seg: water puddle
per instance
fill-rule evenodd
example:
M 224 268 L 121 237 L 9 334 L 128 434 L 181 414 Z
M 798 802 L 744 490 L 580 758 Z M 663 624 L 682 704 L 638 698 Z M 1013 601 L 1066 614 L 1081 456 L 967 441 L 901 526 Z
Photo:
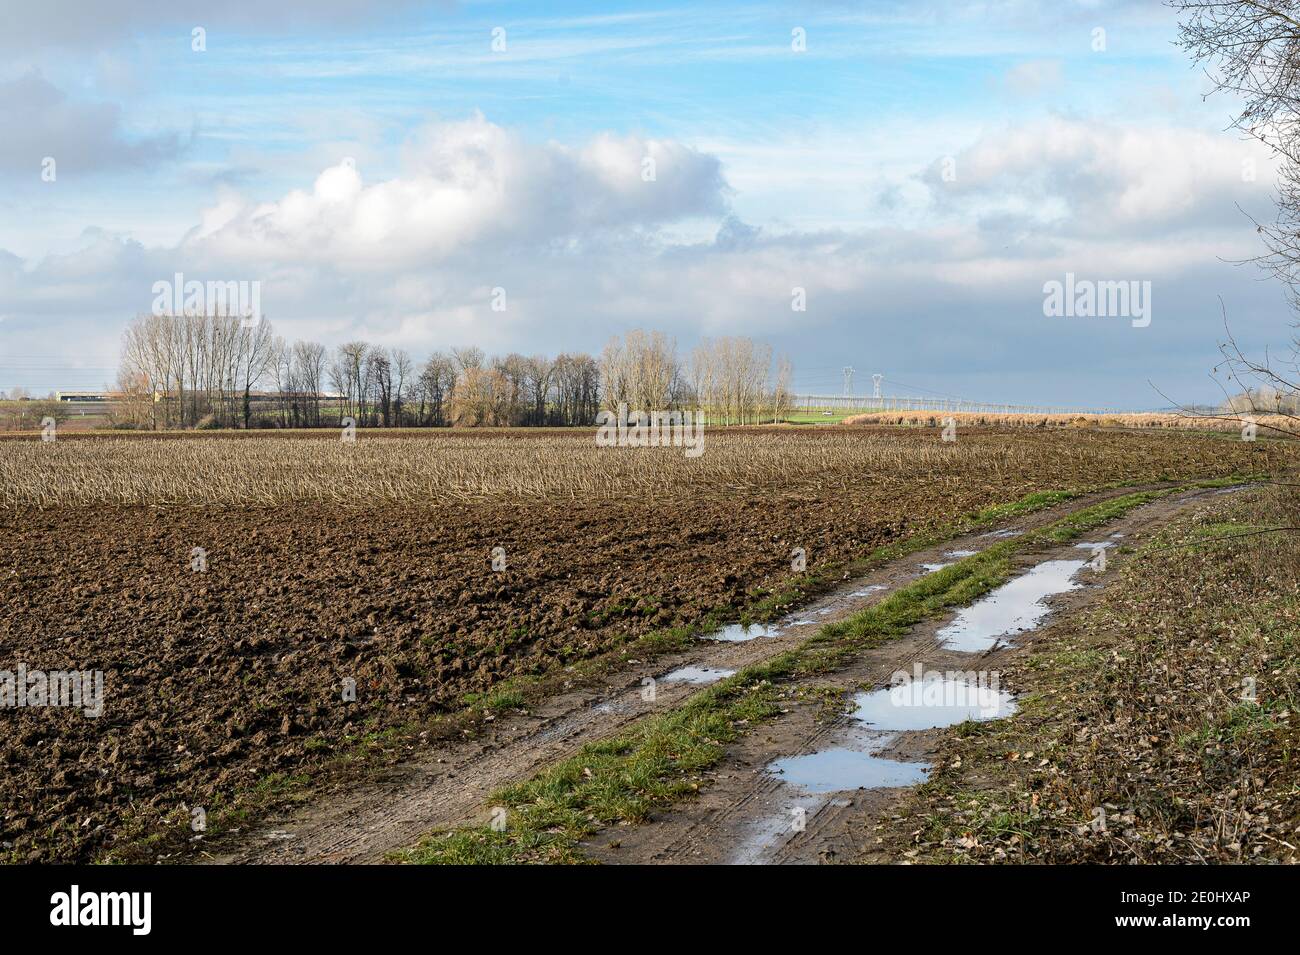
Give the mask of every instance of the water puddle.
M 1081 542 L 1074 545 L 1076 549 L 1086 550 L 1107 549 L 1116 546 L 1114 540 L 1108 540 L 1097 542 Z
M 924 670 L 918 663 L 914 677 L 897 685 L 855 695 L 851 725 L 835 737 L 833 746 L 811 753 L 780 758 L 768 764 L 765 771 L 783 780 L 793 790 L 782 811 L 754 821 L 731 861 L 741 863 L 762 862 L 776 846 L 802 833 L 804 819 L 826 805 L 829 795 L 862 789 L 906 787 L 924 783 L 932 766 L 928 763 L 903 761 L 880 755 L 900 733 L 949 727 L 968 721 L 1004 719 L 1017 711 L 1012 695 L 1000 690 L 995 680 L 989 683 L 964 671 L 950 673 Z M 1089 561 L 1057 559 L 1042 562 L 959 612 L 953 622 L 939 631 L 939 638 L 951 649 L 975 653 L 990 648 L 1003 638 L 1035 628 L 1050 611 L 1045 602 L 1051 596 L 1081 587 L 1073 578 Z M 1079 544 L 1079 549 L 1116 546 L 1112 541 Z M 948 563 L 922 564 L 922 569 L 931 573 L 952 565 Z M 953 550 L 943 556 L 956 558 L 973 556 L 975 552 Z M 1003 531 L 984 536 L 1015 536 L 1020 531 Z M 862 596 L 884 587 L 875 585 L 853 595 Z
M 666 682 L 681 682 L 705 685 L 713 683 L 733 675 L 737 671 L 729 669 L 691 666 L 685 666 L 664 675 L 661 679 Z
M 1010 695 L 997 689 L 996 685 L 984 685 L 936 673 L 904 684 L 856 695 L 853 718 L 877 730 L 900 731 L 921 730 L 953 726 L 970 720 L 981 721 L 1008 717 L 1015 712 L 1015 705 Z
M 938 635 L 948 648 L 964 652 L 982 652 L 991 648 L 1002 638 L 1034 629 L 1049 612 L 1045 598 L 1081 587 L 1072 579 L 1087 562 L 1082 560 L 1050 560 L 1039 564 L 1024 574 L 997 588 L 976 603 L 960 611 L 953 622 L 939 631 Z
M 852 592 L 849 596 L 855 598 L 867 597 L 874 593 L 888 589 L 888 586 L 884 584 L 870 584 L 859 590 Z
M 805 829 L 807 819 L 816 814 L 829 800 L 824 796 L 803 795 L 789 800 L 784 812 L 763 817 L 750 824 L 748 832 L 729 860 L 730 865 L 748 865 L 766 863 L 772 850 L 788 837 L 795 837 Z
M 923 782 L 930 767 L 924 763 L 908 763 L 873 755 L 863 750 L 846 747 L 836 747 L 809 754 L 780 759 L 769 765 L 768 771 L 782 777 L 785 782 L 810 793 L 831 793 L 867 788 L 908 786 Z
M 986 533 L 981 537 L 1002 538 L 1009 538 L 1023 535 L 1024 531 L 1015 529 L 1005 529 Z
M 734 865 L 768 862 L 776 848 L 798 838 L 812 816 L 828 804 L 848 804 L 836 795 L 861 789 L 906 787 L 924 783 L 932 766 L 928 763 L 902 761 L 879 755 L 901 732 L 950 727 L 970 720 L 981 721 L 1004 718 L 1016 712 L 1012 696 L 999 690 L 995 682 L 988 684 L 961 671 L 954 673 L 924 670 L 918 663 L 908 681 L 877 691 L 855 694 L 851 726 L 837 737 L 835 745 L 813 753 L 782 758 L 769 763 L 765 771 L 782 779 L 791 790 L 779 809 L 752 822 L 730 860 Z
M 743 642 L 762 637 L 770 637 L 775 636 L 780 632 L 777 626 L 756 624 L 746 625 L 737 623 L 728 626 L 712 634 L 706 635 L 704 639 L 729 642 Z
M 964 558 L 977 555 L 980 551 L 972 550 L 954 550 L 945 553 L 943 556 L 947 558 Z

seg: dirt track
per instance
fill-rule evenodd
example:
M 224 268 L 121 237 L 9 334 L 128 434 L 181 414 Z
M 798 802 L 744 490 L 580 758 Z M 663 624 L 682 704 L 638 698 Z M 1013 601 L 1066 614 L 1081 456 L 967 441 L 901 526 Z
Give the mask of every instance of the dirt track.
M 1270 465 L 1290 449 L 1176 436 L 1158 438 L 1028 432 L 975 436 L 983 460 L 1020 462 L 1014 466 L 949 473 L 936 464 L 933 435 L 888 436 L 893 479 L 866 468 L 791 486 L 783 470 L 761 488 L 676 489 L 648 498 L 423 505 L 358 502 L 345 508 L 298 502 L 278 507 L 98 505 L 0 508 L 0 668 L 102 670 L 106 712 L 95 720 L 64 710 L 8 710 L 0 742 L 0 852 L 11 861 L 162 861 L 187 858 L 207 843 L 190 839 L 189 817 L 194 807 L 240 820 L 312 788 L 356 791 L 376 769 L 413 760 L 439 738 L 461 733 L 465 709 L 506 719 L 483 700 L 505 682 L 550 674 L 559 693 L 567 666 L 614 656 L 638 637 L 737 612 L 765 594 L 806 586 L 788 564 L 792 547 L 805 548 L 811 571 L 845 563 L 993 504 L 1013 502 L 1032 490 L 1167 476 L 1211 476 Z M 239 474 L 255 436 L 228 441 L 231 471 Z M 915 477 L 906 466 L 910 447 L 931 461 L 931 470 Z M 820 434 L 800 431 L 794 445 L 816 455 Z M 491 570 L 493 547 L 506 549 L 508 572 Z M 563 699 L 546 703 L 547 718 L 568 712 Z M 142 446 L 165 451 L 166 436 L 143 438 Z M 346 679 L 356 682 L 356 702 L 342 699 Z M 64 451 L 92 447 L 96 439 L 78 437 Z M 192 570 L 196 547 L 205 555 L 206 572 Z M 830 444 L 842 447 L 849 432 L 836 430 Z M 84 468 L 67 481 L 95 480 Z
M 878 852 L 869 838 L 874 821 L 891 812 L 905 789 L 873 788 L 810 797 L 766 769 L 777 758 L 821 751 L 851 728 L 852 720 L 843 713 L 828 720 L 816 693 L 809 692 L 803 701 L 794 699 L 785 715 L 745 736 L 710 773 L 699 798 L 640 827 L 601 832 L 584 847 L 588 855 L 604 863 L 748 863 L 801 864 L 840 861 L 898 862 Z M 981 654 L 959 653 L 945 647 L 936 635 L 956 614 L 919 625 L 906 637 L 862 654 L 852 667 L 804 685 L 809 690 L 832 689 L 841 694 L 887 686 L 894 671 L 911 671 L 915 664 L 936 671 L 1001 671 L 1012 657 L 1021 655 L 1050 622 Z M 1144 506 L 1088 536 L 1089 541 L 1120 532 L 1125 544 L 1136 543 L 1166 523 L 1177 511 L 1215 491 L 1186 492 Z M 934 756 L 937 742 L 948 729 L 901 732 L 878 755 L 908 762 L 924 761 Z M 1051 599 L 1053 617 L 1063 617 L 1098 598 L 1108 576 L 1085 570 L 1080 578 L 1084 586 Z M 1020 555 L 1018 562 L 1024 570 L 1046 560 L 1086 557 L 1072 543 Z M 800 832 L 792 826 L 792 811 L 801 808 L 805 814 Z
M 788 554 L 795 545 L 808 549 L 810 566 L 853 559 L 924 526 L 901 503 L 871 509 L 855 503 L 771 499 L 760 509 L 687 501 L 649 523 L 636 508 L 591 505 L 350 512 L 303 506 L 282 509 L 114 508 L 0 511 L 0 644 L 6 659 L 41 669 L 103 670 L 106 713 L 97 719 L 47 710 L 7 710 L 0 759 L 9 769 L 0 780 L 0 840 L 22 860 L 89 859 L 114 846 L 114 829 L 124 817 L 184 820 L 190 806 L 206 806 L 266 778 L 323 764 L 351 740 L 461 709 L 467 694 L 484 694 L 506 677 L 539 674 L 559 662 L 588 659 L 653 630 L 695 621 L 715 608 L 744 604 L 750 591 L 791 579 Z M 507 572 L 492 572 L 489 553 L 500 545 L 509 556 Z M 342 701 L 343 678 L 356 679 L 356 703 Z M 206 553 L 207 572 L 191 570 L 196 546 Z
M 685 664 L 735 670 L 771 656 L 809 635 L 814 625 L 844 618 L 922 573 L 921 564 L 943 562 L 949 550 L 977 550 L 994 539 L 984 532 L 960 538 L 899 560 L 863 578 L 852 580 L 783 621 L 776 635 L 740 642 L 701 641 L 697 649 L 626 668 L 602 685 L 566 693 L 525 716 L 511 715 L 498 720 L 489 740 L 434 746 L 426 756 L 393 769 L 384 779 L 352 791 L 339 791 L 296 815 L 278 819 L 238 837 L 237 846 L 216 856 L 220 862 L 379 862 L 393 851 L 411 846 L 429 829 L 487 820 L 489 795 L 500 786 L 523 779 L 589 742 L 609 736 L 645 714 L 670 708 L 696 688 L 688 684 L 664 682 L 663 675 Z M 592 854 L 606 862 L 724 862 L 744 853 L 749 829 L 781 811 L 782 783 L 758 771 L 774 756 L 812 748 L 836 730 L 835 724 L 816 724 L 816 706 L 795 707 L 788 716 L 745 737 L 697 802 L 648 826 L 611 833 L 592 841 Z M 924 626 L 916 635 L 874 651 L 861 664 L 835 676 L 836 686 L 869 685 L 914 661 L 944 662 L 934 651 L 933 628 Z M 809 821 L 809 835 L 796 846 L 781 846 L 771 861 L 804 861 L 808 847 L 815 847 L 813 861 L 846 832 L 847 809 L 888 803 L 888 791 L 856 795 L 847 807 L 828 801 Z M 1147 506 L 1113 527 L 1132 533 L 1161 521 L 1187 497 Z M 1040 526 L 1091 501 L 1123 493 L 1116 491 L 1055 508 L 1006 526 L 1011 531 Z M 644 699 L 643 679 L 657 679 L 653 701 Z

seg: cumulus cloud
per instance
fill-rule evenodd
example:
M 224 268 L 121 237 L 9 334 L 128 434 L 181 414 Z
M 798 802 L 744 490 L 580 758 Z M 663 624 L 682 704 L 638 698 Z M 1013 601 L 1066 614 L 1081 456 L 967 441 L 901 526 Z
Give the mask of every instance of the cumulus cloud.
M 16 79 L 0 83 L 0 125 L 5 131 L 0 140 L 0 172 L 27 175 L 35 181 L 40 174 L 45 157 L 54 158 L 58 175 L 77 175 L 102 169 L 142 167 L 176 156 L 184 146 L 176 134 L 141 138 L 129 136 L 123 131 L 119 106 L 111 103 L 86 103 L 73 100 L 38 73 L 30 72 Z
M 180 271 L 190 280 L 261 280 L 263 308 L 280 335 L 335 343 L 355 336 L 419 353 L 472 342 L 493 351 L 598 350 L 611 334 L 636 326 L 665 329 L 687 347 L 700 335 L 761 335 L 796 354 L 796 368 L 870 361 L 884 371 L 923 364 L 954 392 L 1014 400 L 1049 386 L 1062 402 L 1115 405 L 1151 403 L 1145 380 L 1199 372 L 1221 326 L 1214 295 L 1228 287 L 1248 290 L 1228 303 L 1266 310 L 1277 291 L 1215 260 L 1250 254 L 1252 237 L 1231 205 L 1243 184 L 1232 143 L 1219 147 L 1191 131 L 1147 131 L 1059 121 L 983 136 L 957 155 L 957 180 L 922 176 L 939 213 L 899 226 L 806 232 L 759 226 L 736 216 L 718 160 L 676 142 L 600 135 L 579 146 L 531 142 L 478 116 L 431 127 L 407 144 L 397 177 L 370 182 L 358 166 L 339 161 L 299 189 L 262 203 L 231 192 L 211 206 L 178 246 L 144 246 L 122 235 L 89 232 L 79 250 L 26 265 L 0 253 L 0 301 L 6 302 L 6 341 L 36 353 L 52 327 L 113 354 L 123 321 L 150 306 L 153 283 Z M 1090 277 L 1153 280 L 1154 323 L 1139 333 L 1124 323 L 1051 321 L 1042 312 L 1042 285 L 1067 270 Z M 1086 394 L 1094 374 L 1109 375 L 1105 398 Z M 791 311 L 791 291 L 806 289 L 807 312 Z M 1268 195 L 1268 172 L 1261 166 L 1251 194 Z M 507 290 L 507 311 L 491 310 L 494 287 Z M 656 159 L 654 181 L 641 177 L 646 156 Z
M 576 150 L 556 143 L 534 144 L 478 115 L 464 121 L 440 124 L 424 131 L 404 151 L 404 173 L 396 178 L 368 184 L 354 161 L 346 159 L 320 173 L 310 190 L 296 190 L 273 202 L 253 203 L 232 196 L 205 212 L 202 224 L 187 237 L 185 245 L 228 258 L 261 261 L 286 258 L 384 265 L 441 259 L 485 246 L 512 247 L 593 240 L 605 233 L 649 228 L 694 216 L 716 216 L 725 210 L 727 189 L 718 160 L 675 142 L 601 135 Z
M 1056 117 L 986 134 L 956 155 L 948 176 L 942 159 L 932 164 L 921 177 L 941 210 L 1051 227 L 1058 236 L 1090 236 L 1147 234 L 1192 226 L 1241 225 L 1237 203 L 1257 210 L 1270 201 L 1273 161 L 1264 148 L 1254 141 L 1235 141 L 1190 129 L 1117 124 Z

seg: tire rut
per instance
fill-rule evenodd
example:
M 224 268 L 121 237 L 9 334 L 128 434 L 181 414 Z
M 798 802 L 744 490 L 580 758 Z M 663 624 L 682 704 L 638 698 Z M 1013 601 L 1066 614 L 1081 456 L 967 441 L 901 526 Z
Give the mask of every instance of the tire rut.
M 1087 495 L 1007 523 L 998 528 L 966 534 L 897 559 L 796 610 L 779 624 L 776 635 L 737 642 L 702 640 L 689 650 L 633 664 L 596 686 L 574 688 L 549 699 L 526 714 L 512 713 L 495 720 L 489 737 L 434 743 L 423 753 L 351 789 L 325 791 L 294 813 L 272 817 L 245 831 L 228 833 L 201 860 L 222 864 L 369 863 L 385 862 L 394 851 L 412 846 L 429 830 L 488 820 L 490 795 L 576 753 L 582 746 L 612 736 L 647 715 L 665 711 L 688 697 L 699 685 L 664 681 L 663 676 L 683 665 L 738 670 L 771 657 L 801 642 L 820 625 L 848 617 L 922 574 L 921 564 L 941 562 L 948 551 L 978 549 L 1003 536 L 1043 526 L 1078 508 L 1146 488 L 1129 487 Z M 686 831 L 656 852 L 669 861 L 690 852 L 696 838 Z M 717 828 L 728 829 L 727 820 L 743 816 L 739 806 L 718 807 Z M 781 785 L 777 779 L 771 791 L 759 779 L 745 804 L 758 803 Z M 644 679 L 655 678 L 653 699 L 646 699 L 642 691 Z M 805 745 L 812 746 L 830 726 L 806 736 Z
M 890 811 L 907 788 L 881 787 L 817 795 L 802 792 L 766 769 L 775 759 L 820 752 L 856 724 L 846 712 L 827 718 L 817 703 L 792 703 L 777 719 L 743 736 L 711 772 L 699 795 L 639 826 L 602 830 L 584 844 L 586 855 L 602 863 L 711 864 L 739 863 L 806 864 L 860 858 L 866 850 L 858 842 L 871 828 L 871 821 Z M 1036 627 L 977 654 L 946 649 L 937 634 L 961 608 L 915 626 L 909 635 L 863 652 L 849 667 L 798 684 L 810 690 L 834 689 L 846 697 L 854 690 L 886 687 L 891 674 L 921 664 L 924 669 L 962 671 L 997 667 L 1026 650 L 1057 619 L 1097 599 L 1113 567 L 1106 576 L 1052 598 L 1050 616 Z M 1217 491 L 1194 490 L 1151 502 L 1093 532 L 1099 535 L 1121 532 L 1128 543 L 1153 533 L 1181 510 Z M 909 761 L 927 759 L 949 728 L 897 732 L 881 736 L 874 754 Z M 1081 556 L 1073 543 L 1038 548 L 1017 557 L 1017 574 L 1047 560 Z M 794 825 L 791 814 L 800 810 L 799 825 Z

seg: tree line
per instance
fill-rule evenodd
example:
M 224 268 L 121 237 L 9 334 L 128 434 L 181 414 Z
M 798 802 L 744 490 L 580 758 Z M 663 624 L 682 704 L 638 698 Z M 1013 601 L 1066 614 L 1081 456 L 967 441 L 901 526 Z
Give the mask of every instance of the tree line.
M 779 419 L 790 407 L 790 362 L 780 358 L 773 369 L 771 348 L 747 338 L 724 338 L 701 343 L 686 361 L 679 358 L 675 341 L 661 332 L 633 331 L 609 341 L 598 358 L 584 353 L 490 356 L 476 346 L 434 352 L 418 363 L 406 350 L 355 340 L 330 348 L 312 341 L 285 342 L 265 318 L 254 324 L 229 315 L 148 315 L 139 316 L 124 330 L 114 417 L 121 426 L 159 428 L 331 427 L 347 416 L 363 427 L 589 426 L 601 409 L 626 404 L 631 411 L 700 410 L 714 423 L 742 424 Z

